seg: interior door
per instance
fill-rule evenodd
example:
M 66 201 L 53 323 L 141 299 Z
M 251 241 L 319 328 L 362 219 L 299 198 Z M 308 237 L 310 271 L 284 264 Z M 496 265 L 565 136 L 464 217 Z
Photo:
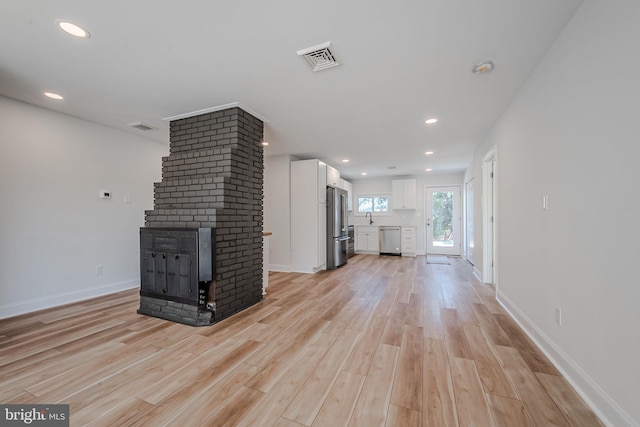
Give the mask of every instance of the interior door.
M 474 265 L 474 216 L 474 190 L 473 186 L 474 182 L 472 179 L 466 183 L 465 199 L 466 199 L 465 207 L 466 229 L 465 236 L 466 234 L 466 257 L 469 262 Z
M 495 219 L 496 211 L 495 213 L 496 184 L 495 180 L 496 158 L 495 150 L 491 150 L 487 156 L 483 159 L 483 238 L 483 283 L 496 284 L 495 275 L 495 263 L 496 259 L 495 244 L 495 230 L 496 224 Z
M 460 255 L 461 248 L 460 217 L 460 187 L 456 186 L 450 186 L 448 187 L 427 187 L 425 196 L 426 204 L 426 244 L 427 254 Z

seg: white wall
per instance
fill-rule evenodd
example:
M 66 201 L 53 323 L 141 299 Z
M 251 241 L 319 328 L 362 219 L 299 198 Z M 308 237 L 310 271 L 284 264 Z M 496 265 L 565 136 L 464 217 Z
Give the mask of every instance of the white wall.
M 270 252 L 269 271 L 291 271 L 291 231 L 290 226 L 291 218 L 290 189 L 290 162 L 297 159 L 293 156 L 285 155 L 283 156 L 269 156 L 264 159 L 264 208 L 263 229 L 274 233 L 270 238 Z
M 417 209 L 413 211 L 391 211 L 390 215 L 373 215 L 374 226 L 398 225 L 403 226 L 416 226 L 417 239 L 416 248 L 417 253 L 424 255 L 426 251 L 426 240 L 424 216 L 425 212 L 425 187 L 442 186 L 458 186 L 463 191 L 463 174 L 451 174 L 415 176 L 406 176 L 395 178 L 388 177 L 382 178 L 371 178 L 352 180 L 353 188 L 352 197 L 362 194 L 392 194 L 392 179 L 416 178 L 416 185 Z M 363 216 L 354 215 L 349 213 L 349 224 L 356 225 L 368 225 L 369 220 Z M 460 203 L 461 210 L 463 201 L 461 196 Z
M 153 183 L 161 180 L 161 157 L 168 154 L 168 146 L 140 137 L 6 98 L 0 97 L 0 318 L 7 317 L 125 289 L 139 286 L 138 228 L 144 225 L 144 211 L 153 207 Z M 110 190 L 114 197 L 110 200 L 97 199 L 100 189 Z M 132 203 L 124 204 L 124 194 L 131 195 Z M 98 276 L 95 269 L 99 265 L 103 266 L 103 274 Z
M 609 424 L 617 426 L 640 425 L 640 341 L 638 337 L 640 290 L 637 267 L 638 257 L 640 202 L 635 174 L 638 161 L 638 117 L 640 98 L 638 42 L 640 38 L 640 3 L 634 0 L 587 0 L 477 151 L 474 163 L 467 172 L 467 177 L 474 175 L 476 192 L 481 189 L 480 158 L 492 145 L 498 148 L 498 225 L 498 285 L 499 297 Z M 555 307 L 562 309 L 562 326 L 555 324 Z M 542 196 L 549 195 L 549 210 L 542 210 Z M 482 216 L 474 220 L 481 237 Z

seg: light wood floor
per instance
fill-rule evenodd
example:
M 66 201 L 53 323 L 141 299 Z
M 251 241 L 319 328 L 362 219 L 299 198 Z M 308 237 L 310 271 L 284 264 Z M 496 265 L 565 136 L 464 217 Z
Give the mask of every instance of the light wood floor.
M 129 291 L 49 310 L 0 321 L 0 403 L 69 403 L 72 425 L 111 426 L 306 426 L 509 426 L 598 426 L 602 425 L 564 379 L 494 300 L 492 290 L 472 277 L 470 264 L 454 258 L 451 265 L 427 264 L 424 257 L 408 258 L 358 255 L 336 271 L 315 274 L 271 273 L 269 293 L 263 302 L 211 327 L 195 328 L 137 314 L 138 291 Z

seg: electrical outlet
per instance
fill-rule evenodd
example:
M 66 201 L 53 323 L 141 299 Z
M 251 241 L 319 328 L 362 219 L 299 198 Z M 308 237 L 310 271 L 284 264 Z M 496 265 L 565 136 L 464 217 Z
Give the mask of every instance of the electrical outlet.
M 548 196 L 546 193 L 543 197 L 543 210 L 548 210 Z
M 562 316 L 561 309 L 558 307 L 556 307 L 555 310 L 555 318 L 556 322 L 558 325 L 562 325 Z
M 101 276 L 103 273 L 103 267 L 102 265 L 98 265 L 97 267 L 96 265 L 96 274 L 97 276 Z

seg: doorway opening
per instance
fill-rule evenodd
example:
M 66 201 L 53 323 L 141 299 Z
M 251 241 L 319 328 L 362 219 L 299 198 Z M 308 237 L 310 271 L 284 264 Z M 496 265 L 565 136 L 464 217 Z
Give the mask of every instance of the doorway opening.
M 461 226 L 460 207 L 460 186 L 448 186 L 444 187 L 425 187 L 426 219 L 425 227 L 426 233 L 426 255 L 448 255 L 459 256 L 461 252 L 461 234 L 460 230 Z

